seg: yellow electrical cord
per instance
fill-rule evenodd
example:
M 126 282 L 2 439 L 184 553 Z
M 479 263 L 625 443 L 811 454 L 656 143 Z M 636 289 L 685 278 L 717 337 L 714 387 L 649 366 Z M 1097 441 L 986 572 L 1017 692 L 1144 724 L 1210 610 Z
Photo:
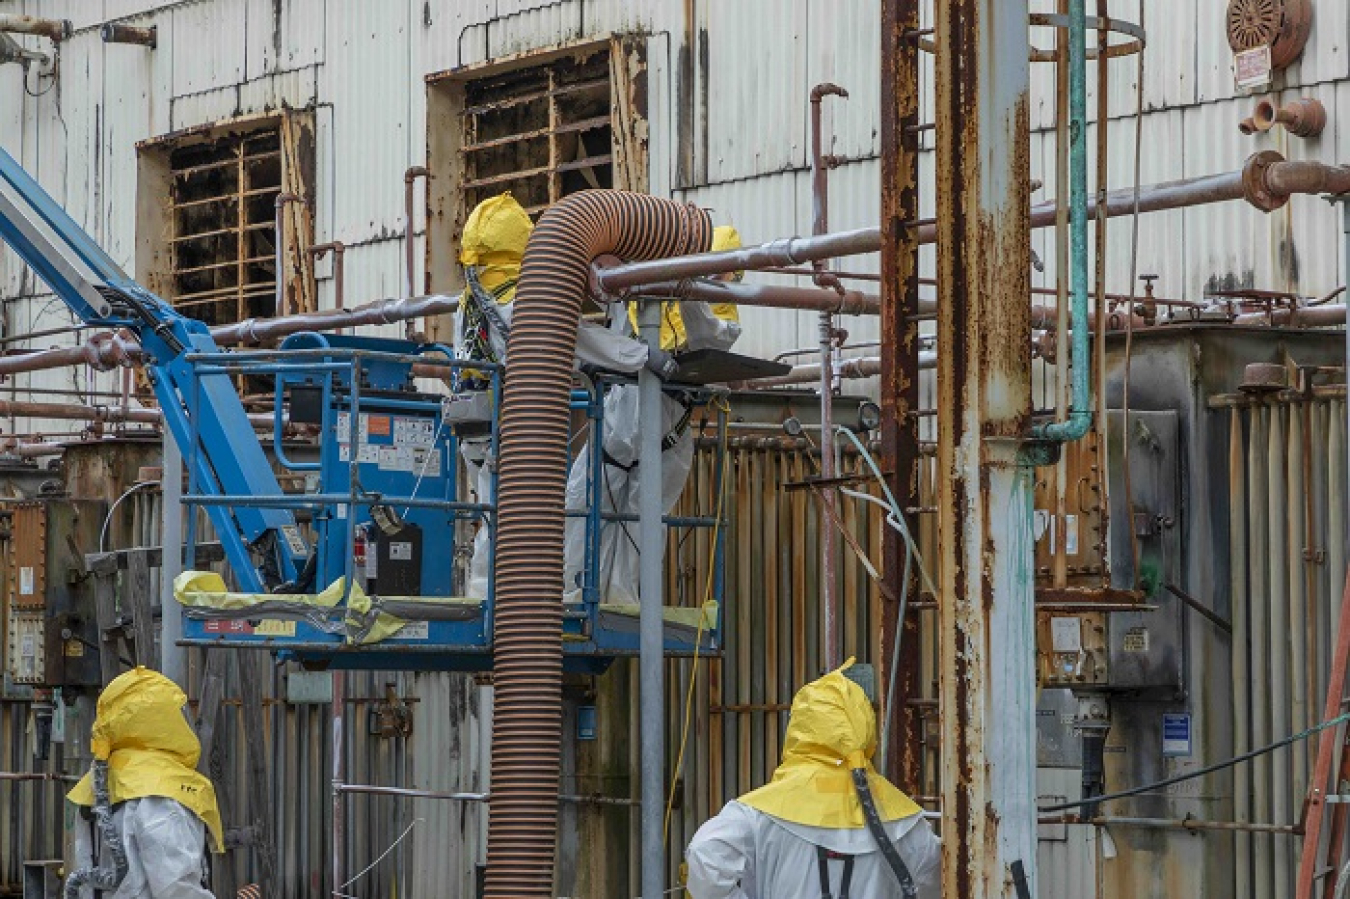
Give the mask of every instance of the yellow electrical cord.
M 720 533 L 726 489 L 727 453 L 727 431 L 721 427 L 720 464 L 717 481 L 718 493 L 715 508 L 710 557 L 710 566 L 703 598 L 699 608 L 698 625 L 688 687 L 686 694 L 681 738 L 667 798 L 663 828 L 663 842 L 668 842 L 675 792 L 680 776 L 686 751 L 692 716 L 692 709 L 697 681 L 699 654 L 703 632 L 707 605 L 711 598 L 717 566 L 716 559 L 717 543 Z M 725 398 L 715 396 L 708 406 L 725 414 L 730 414 L 730 407 Z

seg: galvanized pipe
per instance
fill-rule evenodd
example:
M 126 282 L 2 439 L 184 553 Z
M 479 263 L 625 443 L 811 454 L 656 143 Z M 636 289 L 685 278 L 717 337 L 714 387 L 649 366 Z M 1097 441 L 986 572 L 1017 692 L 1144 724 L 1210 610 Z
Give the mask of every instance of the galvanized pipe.
M 339 787 L 345 780 L 344 753 L 345 734 L 344 719 L 346 698 L 345 693 L 345 676 L 342 670 L 334 670 L 331 675 L 332 681 L 332 691 L 330 708 L 332 793 L 331 800 L 331 813 L 332 817 L 330 850 L 331 856 L 331 883 L 330 894 L 338 894 L 345 881 L 345 854 L 346 832 L 343 795 Z
M 1287 533 L 1287 508 L 1288 504 L 1284 407 L 1274 406 L 1269 409 L 1269 424 L 1266 462 L 1269 487 L 1268 506 L 1268 541 L 1270 632 L 1270 702 L 1274 734 L 1294 732 L 1289 703 L 1291 655 L 1290 614 L 1286 593 L 1288 585 Z M 1288 820 L 1293 813 L 1294 794 L 1290 759 L 1276 759 L 1273 766 L 1270 815 L 1280 820 Z M 1285 840 L 1276 840 L 1274 848 L 1274 896 L 1287 895 L 1293 883 L 1294 869 L 1291 846 Z
M 819 344 L 820 418 L 822 425 L 821 477 L 828 483 L 835 478 L 835 463 L 833 419 L 834 351 L 835 326 L 832 313 L 826 310 L 819 315 Z M 840 662 L 840 647 L 838 613 L 838 543 L 834 529 L 822 522 L 820 538 L 824 660 L 826 669 L 834 670 Z M 819 236 L 828 233 L 828 165 L 823 151 L 822 106 L 824 96 L 848 97 L 847 91 L 833 83 L 821 83 L 811 90 L 810 97 L 813 203 L 813 234 Z M 829 521 L 835 518 L 836 495 L 832 486 L 826 486 L 819 493 L 823 516 Z M 815 284 L 822 286 L 838 286 L 838 279 L 827 275 L 825 260 L 813 260 Z
M 166 676 L 184 690 L 188 687 L 187 675 L 186 648 L 179 645 L 182 635 L 182 616 L 177 611 L 173 590 L 174 581 L 183 569 L 183 508 L 182 504 L 183 460 L 182 452 L 174 440 L 168 438 L 162 442 L 161 508 L 162 528 L 159 542 L 162 548 L 160 575 L 161 608 L 165 611 L 162 616 L 161 655 L 161 669 Z
M 1295 194 L 1350 193 L 1350 167 L 1307 161 L 1287 162 L 1277 154 L 1267 151 L 1251 156 L 1242 170 L 1141 187 L 1137 199 L 1140 214 L 1201 206 L 1244 199 L 1261 210 L 1277 208 Z M 766 244 L 715 253 L 624 264 L 605 269 L 596 276 L 598 287 L 614 295 L 639 285 L 740 271 L 797 266 L 817 260 L 876 252 L 881 248 L 881 229 L 874 227 L 810 237 L 783 238 Z M 1108 219 L 1135 214 L 1136 194 L 1132 187 L 1107 194 L 1105 204 Z M 1059 201 L 1051 200 L 1031 207 L 1030 223 L 1033 230 L 1055 225 Z M 930 220 L 909 223 L 919 245 L 937 242 L 937 224 Z M 1090 217 L 1098 215 L 1100 200 L 1091 198 L 1085 214 Z
M 744 386 L 754 389 L 785 386 L 809 383 L 820 380 L 821 374 L 821 363 L 809 363 L 795 366 L 789 373 L 779 376 L 757 379 L 746 382 Z M 860 357 L 836 360 L 833 365 L 833 377 L 846 380 L 857 380 L 871 378 L 881 374 L 882 366 L 882 357 Z M 920 370 L 931 370 L 937 368 L 937 354 L 931 351 L 920 351 L 918 365 Z
M 4 33 L 33 35 L 45 37 L 54 42 L 60 42 L 69 38 L 73 32 L 72 22 L 67 19 L 54 19 L 15 14 L 0 14 L 0 32 Z
M 1084 824 L 1099 827 L 1128 827 L 1192 831 L 1210 831 L 1275 834 L 1297 834 L 1301 831 L 1297 826 L 1237 821 L 1215 821 L 1186 818 L 1173 819 L 1117 816 L 1096 816 L 1087 820 L 1073 815 L 1043 817 L 1039 819 L 1039 824 Z
M 661 563 L 666 541 L 663 523 L 662 454 L 663 428 L 654 425 L 663 420 L 663 395 L 658 374 L 644 367 L 638 375 L 639 413 L 648 426 L 640 429 L 638 452 L 639 500 L 638 544 L 641 561 L 639 575 L 639 663 L 641 812 L 641 896 L 662 896 L 666 888 L 664 823 L 665 751 L 664 568 Z M 640 337 L 651 347 L 660 345 L 661 310 L 658 303 L 643 303 L 638 312 Z M 600 451 L 598 442 L 592 451 Z

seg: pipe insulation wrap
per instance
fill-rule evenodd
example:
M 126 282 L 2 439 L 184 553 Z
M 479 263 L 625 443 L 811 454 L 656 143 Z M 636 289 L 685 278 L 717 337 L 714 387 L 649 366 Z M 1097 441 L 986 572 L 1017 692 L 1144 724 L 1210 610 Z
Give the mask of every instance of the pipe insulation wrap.
M 707 212 L 673 201 L 618 191 L 587 191 L 569 196 L 546 211 L 529 240 L 514 304 L 500 425 L 498 512 L 495 565 L 494 700 L 486 893 L 487 897 L 553 897 L 561 743 L 562 620 L 564 507 L 570 422 L 569 398 L 578 325 L 593 258 L 607 253 L 635 261 L 708 252 L 713 227 Z

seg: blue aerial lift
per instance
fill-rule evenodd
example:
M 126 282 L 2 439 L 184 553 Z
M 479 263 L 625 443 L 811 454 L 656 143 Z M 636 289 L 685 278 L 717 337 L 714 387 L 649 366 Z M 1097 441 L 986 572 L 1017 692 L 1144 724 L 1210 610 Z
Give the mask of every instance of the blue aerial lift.
M 448 374 L 463 365 L 442 345 L 305 332 L 288 337 L 277 350 L 226 351 L 216 345 L 206 325 L 179 312 L 127 276 L 9 155 L 0 149 L 0 235 L 82 321 L 90 325 L 129 330 L 140 339 L 146 370 L 170 436 L 181 450 L 189 475 L 184 504 L 204 509 L 228 563 L 233 590 L 185 607 L 184 642 L 192 645 L 256 647 L 279 651 L 309 666 L 352 669 L 483 670 L 491 668 L 493 589 L 480 597 L 456 596 L 455 534 L 475 522 L 495 533 L 495 510 L 490 503 L 465 502 L 459 483 L 461 439 L 488 441 L 495 452 L 501 370 L 475 362 L 492 386 L 472 399 L 421 390 L 418 380 L 432 370 Z M 582 599 L 564 611 L 565 664 L 570 670 L 600 672 L 616 657 L 638 653 L 637 608 L 606 605 L 599 593 L 600 533 L 609 515 L 602 514 L 603 454 L 593 452 L 589 480 L 586 530 Z M 665 645 L 668 654 L 715 653 L 720 645 L 720 613 L 701 609 L 668 610 Z M 242 376 L 272 380 L 275 404 L 271 460 L 248 418 L 235 382 Z M 593 436 L 603 433 L 604 395 L 617 381 L 599 376 L 573 394 L 572 408 L 590 418 Z M 291 459 L 283 442 L 286 409 L 291 423 L 313 424 L 320 434 L 318 462 Z M 713 599 L 721 606 L 724 532 L 711 517 L 666 520 L 673 527 L 709 529 L 715 534 Z M 306 479 L 304 493 L 284 492 L 272 461 Z M 707 388 L 673 386 L 693 403 L 707 402 Z M 189 515 L 188 547 L 197 539 L 196 515 Z M 716 412 L 717 428 L 725 436 L 725 413 Z

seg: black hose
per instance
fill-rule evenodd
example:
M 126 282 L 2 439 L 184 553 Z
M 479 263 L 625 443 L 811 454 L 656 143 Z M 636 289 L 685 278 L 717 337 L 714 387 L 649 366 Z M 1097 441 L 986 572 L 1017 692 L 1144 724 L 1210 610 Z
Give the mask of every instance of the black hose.
M 97 891 L 112 892 L 118 888 L 126 876 L 128 869 L 128 861 L 121 837 L 114 822 L 108 783 L 108 762 L 104 760 L 95 760 L 92 767 L 94 800 L 93 811 L 102 841 L 102 848 L 107 851 L 112 867 L 92 866 L 73 871 L 67 878 L 64 890 L 64 899 L 79 899 L 81 889 L 85 886 L 91 886 Z
M 903 899 L 918 899 L 918 892 L 910 872 L 887 834 L 878 812 L 871 792 L 866 768 L 854 768 L 851 773 L 868 828 L 877 844 L 883 858 L 899 884 Z

